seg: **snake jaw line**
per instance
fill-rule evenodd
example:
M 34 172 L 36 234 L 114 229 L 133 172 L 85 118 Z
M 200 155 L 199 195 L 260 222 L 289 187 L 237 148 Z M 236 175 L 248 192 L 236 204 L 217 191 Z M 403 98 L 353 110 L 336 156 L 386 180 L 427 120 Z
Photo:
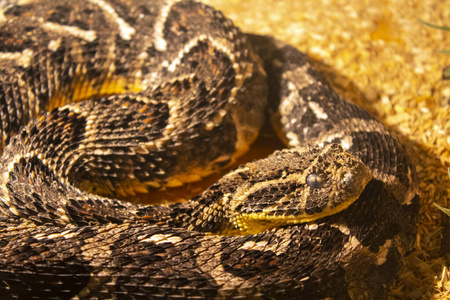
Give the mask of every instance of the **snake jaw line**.
M 234 217 L 232 221 L 233 225 L 239 229 L 241 235 L 253 234 L 257 234 L 269 229 L 289 225 L 293 225 L 311 222 L 336 214 L 346 209 L 358 199 L 358 197 L 351 197 L 341 204 L 332 208 L 328 208 L 320 213 L 309 215 L 306 212 L 302 214 L 294 216 L 284 215 L 270 215 L 267 213 L 262 213 L 242 214 Z M 368 182 L 362 185 L 362 191 Z

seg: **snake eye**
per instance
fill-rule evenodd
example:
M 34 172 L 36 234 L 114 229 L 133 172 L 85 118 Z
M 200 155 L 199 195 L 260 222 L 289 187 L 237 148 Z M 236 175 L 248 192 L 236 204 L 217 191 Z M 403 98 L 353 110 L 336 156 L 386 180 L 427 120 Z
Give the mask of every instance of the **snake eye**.
M 321 177 L 317 174 L 313 174 L 315 173 L 308 175 L 307 179 L 306 180 L 307 184 L 312 188 L 317 189 L 321 188 L 323 184 L 323 181 Z

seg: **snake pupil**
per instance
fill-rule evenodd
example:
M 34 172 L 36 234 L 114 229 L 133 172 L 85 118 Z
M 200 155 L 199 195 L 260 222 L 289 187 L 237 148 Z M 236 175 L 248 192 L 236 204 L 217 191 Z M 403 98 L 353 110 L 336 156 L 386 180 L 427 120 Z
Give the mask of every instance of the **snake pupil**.
M 306 179 L 308 186 L 310 186 L 312 188 L 317 189 L 321 188 L 323 185 L 323 181 L 321 177 L 317 174 L 310 174 L 309 176 L 308 174 L 307 181 Z

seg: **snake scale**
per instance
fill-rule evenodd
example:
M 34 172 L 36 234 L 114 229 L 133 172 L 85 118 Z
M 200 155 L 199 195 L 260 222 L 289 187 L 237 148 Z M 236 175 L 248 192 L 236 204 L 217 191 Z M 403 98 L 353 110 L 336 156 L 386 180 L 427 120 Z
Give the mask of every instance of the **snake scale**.
M 244 35 L 220 12 L 208 6 L 191 1 L 159 0 L 116 0 L 50 1 L 20 1 L 6 6 L 0 15 L 0 103 L 2 156 L 0 170 L 0 299 L 245 299 L 376 299 L 385 298 L 405 255 L 412 249 L 419 204 L 413 169 L 401 144 L 371 114 L 340 97 L 323 78 L 305 54 L 270 37 Z M 234 162 L 257 136 L 267 108 L 272 112 L 270 117 L 277 132 L 291 148 L 275 152 L 267 158 L 243 165 L 226 175 L 201 194 L 187 202 L 161 206 L 136 204 L 114 199 L 154 189 L 162 189 L 197 180 Z

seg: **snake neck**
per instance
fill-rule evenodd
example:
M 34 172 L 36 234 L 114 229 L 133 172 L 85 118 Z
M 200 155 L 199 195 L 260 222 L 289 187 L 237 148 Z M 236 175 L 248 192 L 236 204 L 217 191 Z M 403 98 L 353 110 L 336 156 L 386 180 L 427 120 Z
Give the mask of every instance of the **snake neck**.
M 219 191 L 214 191 L 212 187 L 200 195 L 186 202 L 180 203 L 176 203 L 166 206 L 142 206 L 137 209 L 137 215 L 139 219 L 148 223 L 163 226 L 172 227 L 220 235 L 241 235 L 243 234 L 239 228 L 235 227 L 223 204 L 223 193 Z

